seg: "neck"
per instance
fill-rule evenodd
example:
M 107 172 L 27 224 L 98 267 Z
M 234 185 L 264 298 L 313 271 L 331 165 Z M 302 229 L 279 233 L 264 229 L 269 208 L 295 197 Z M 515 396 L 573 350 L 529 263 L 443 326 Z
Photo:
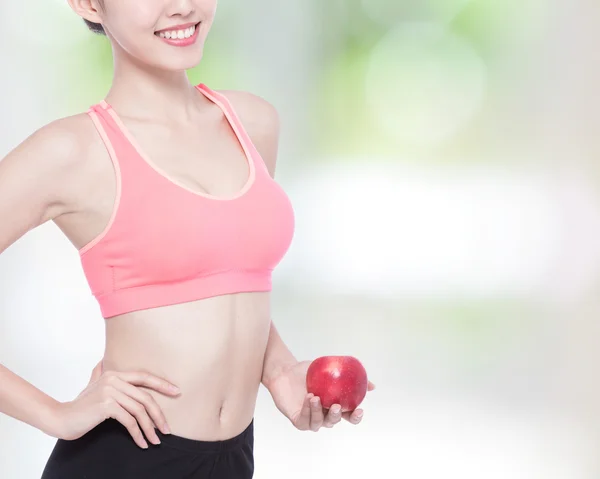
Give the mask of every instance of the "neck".
M 194 87 L 190 83 L 185 70 L 179 71 L 165 71 L 146 64 L 141 64 L 122 51 L 119 55 L 114 54 L 114 73 L 112 85 L 105 98 L 108 103 L 114 106 L 124 116 L 147 119 L 155 119 L 164 121 L 183 122 L 190 120 L 202 99 Z

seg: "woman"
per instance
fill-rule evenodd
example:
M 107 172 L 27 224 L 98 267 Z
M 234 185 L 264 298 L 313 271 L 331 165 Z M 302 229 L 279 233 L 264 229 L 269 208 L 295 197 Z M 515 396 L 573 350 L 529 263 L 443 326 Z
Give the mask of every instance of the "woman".
M 258 96 L 238 91 L 215 91 L 203 84 L 190 86 L 185 71 L 199 63 L 216 10 L 216 0 L 68 0 L 71 7 L 94 31 L 107 35 L 114 52 L 114 79 L 106 98 L 83 113 L 53 121 L 33 133 L 0 162 L 0 252 L 37 225 L 53 220 L 78 250 L 84 271 L 106 322 L 106 351 L 85 389 L 74 400 L 60 403 L 0 365 L 0 411 L 58 438 L 43 473 L 43 479 L 100 478 L 253 478 L 253 419 L 259 384 L 267 387 L 277 407 L 298 429 L 316 431 L 345 420 L 358 425 L 363 410 L 340 412 L 340 404 L 326 409 L 304 387 L 309 361 L 297 361 L 280 338 L 270 318 L 271 273 L 289 248 L 295 227 L 291 202 L 274 178 L 278 138 L 278 116 L 273 106 Z

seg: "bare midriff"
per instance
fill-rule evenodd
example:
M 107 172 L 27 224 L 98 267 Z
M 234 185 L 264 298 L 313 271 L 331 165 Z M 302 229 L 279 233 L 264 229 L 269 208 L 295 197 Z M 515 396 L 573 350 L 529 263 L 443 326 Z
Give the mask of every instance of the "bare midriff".
M 163 412 L 172 434 L 198 440 L 214 441 L 233 437 L 242 432 L 250 423 L 253 417 L 262 375 L 263 360 L 270 329 L 270 292 L 241 292 L 123 314 L 105 319 L 106 337 L 104 368 L 117 371 L 138 370 L 152 373 L 177 385 L 182 392 L 177 396 L 171 397 L 152 389 L 139 386 L 153 396 Z

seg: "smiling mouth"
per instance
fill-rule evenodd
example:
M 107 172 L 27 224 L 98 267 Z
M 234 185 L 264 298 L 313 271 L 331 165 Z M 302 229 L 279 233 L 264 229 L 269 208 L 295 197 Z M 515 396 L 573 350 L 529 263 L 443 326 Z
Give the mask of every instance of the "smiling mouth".
M 178 29 L 155 32 L 155 35 L 165 39 L 182 40 L 193 37 L 201 22 L 196 23 L 196 24 L 184 29 Z

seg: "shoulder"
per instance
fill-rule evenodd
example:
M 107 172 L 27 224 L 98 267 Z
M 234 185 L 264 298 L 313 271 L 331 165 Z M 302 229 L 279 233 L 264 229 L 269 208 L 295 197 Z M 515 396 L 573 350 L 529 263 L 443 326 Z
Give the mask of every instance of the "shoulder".
M 218 92 L 227 98 L 231 104 L 255 146 L 261 155 L 271 175 L 274 177 L 280 131 L 280 120 L 278 112 L 274 105 L 262 97 L 258 95 L 245 91 L 237 90 L 218 90 Z
M 4 167 L 11 173 L 11 177 L 24 188 L 35 189 L 39 195 L 45 197 L 49 207 L 47 220 L 69 211 L 70 206 L 71 191 L 81 177 L 93 136 L 93 126 L 86 119 L 86 113 L 82 113 L 57 119 L 36 129 L 10 152 L 2 161 Z
M 68 116 L 62 117 L 49 122 L 33 132 L 19 147 L 25 147 L 31 150 L 39 151 L 43 155 L 37 156 L 37 160 L 55 168 L 72 167 L 83 163 L 91 149 L 97 147 L 99 140 L 96 129 L 89 115 L 84 112 Z
M 82 129 L 81 125 L 83 122 L 79 115 L 57 119 L 35 130 L 18 148 L 26 148 L 30 150 L 37 150 L 45 154 L 39 157 L 39 161 L 52 160 L 52 164 L 55 166 L 62 162 L 68 162 L 82 145 L 80 134 Z
M 36 129 L 10 152 L 3 161 L 25 164 L 30 167 L 34 167 L 39 171 L 66 171 L 78 162 L 87 145 L 92 132 L 91 125 L 84 119 L 85 113 L 79 114 L 54 120 Z
M 272 103 L 260 96 L 246 91 L 236 90 L 218 90 L 218 92 L 227 97 L 239 116 L 241 120 L 256 132 L 266 135 L 271 135 L 276 134 L 279 126 L 279 117 L 278 112 Z

